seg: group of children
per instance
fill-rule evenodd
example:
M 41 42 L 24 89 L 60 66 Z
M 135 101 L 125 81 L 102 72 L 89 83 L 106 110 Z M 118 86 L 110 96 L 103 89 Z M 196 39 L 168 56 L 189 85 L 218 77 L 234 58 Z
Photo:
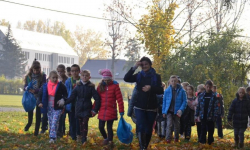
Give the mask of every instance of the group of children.
M 221 94 L 217 92 L 217 88 L 210 79 L 205 84 L 201 84 L 197 86 L 197 92 L 194 91 L 194 87 L 187 82 L 180 83 L 182 82 L 178 76 L 171 76 L 168 83 L 167 87 L 165 90 L 164 95 L 159 95 L 158 102 L 159 105 L 155 128 L 157 133 L 160 138 L 165 138 L 167 143 L 170 143 L 173 138 L 172 132 L 174 131 L 174 141 L 177 142 L 179 141 L 179 135 L 184 136 L 186 141 L 189 141 L 191 136 L 191 127 L 196 124 L 198 138 L 198 142 L 204 144 L 207 142 L 211 145 L 214 141 L 214 137 L 213 137 L 215 125 L 216 123 L 218 132 L 218 137 L 223 138 L 222 125 L 222 119 L 224 116 L 224 105 L 223 98 Z M 250 115 L 250 100 L 248 96 L 244 87 L 240 87 L 236 95 L 236 98 L 232 101 L 227 118 L 229 123 L 233 121 L 234 134 L 235 138 L 235 147 L 244 148 L 244 133 L 247 127 L 248 122 L 248 118 Z M 250 86 L 246 89 L 250 92 Z M 206 137 L 208 132 L 208 140 Z
M 110 70 L 104 69 L 99 72 L 103 77 L 96 90 L 94 84 L 90 82 L 90 72 L 87 70 L 81 70 L 79 66 L 75 64 L 68 68 L 66 73 L 66 69 L 64 65 L 59 65 L 56 71 L 51 71 L 47 80 L 45 75 L 41 70 L 41 66 L 39 62 L 35 60 L 32 65 L 28 73 L 25 77 L 25 84 L 24 89 L 26 90 L 27 86 L 30 82 L 34 83 L 32 89 L 28 91 L 32 93 L 37 98 L 36 115 L 36 123 L 34 135 L 38 135 L 41 119 L 41 114 L 43 114 L 42 125 L 42 129 L 41 133 L 44 133 L 47 127 L 47 119 L 49 122 L 49 131 L 50 143 L 54 143 L 57 138 L 65 134 L 65 120 L 67 112 L 70 124 L 69 134 L 73 140 L 81 140 L 83 145 L 87 142 L 88 122 L 90 118 L 98 114 L 100 132 L 104 138 L 103 145 L 113 145 L 113 122 L 118 119 L 117 110 L 117 104 L 118 102 L 120 116 L 124 116 L 124 111 L 123 98 L 118 83 L 112 79 L 112 74 Z M 191 137 L 191 126 L 197 125 L 198 142 L 206 144 L 206 136 L 208 132 L 208 144 L 212 144 L 214 140 L 213 136 L 214 132 L 214 124 L 217 123 L 218 133 L 219 137 L 223 138 L 221 119 L 224 117 L 224 109 L 223 98 L 221 94 L 217 93 L 216 87 L 210 79 L 204 84 L 198 85 L 196 94 L 193 86 L 186 82 L 181 83 L 179 76 L 172 75 L 169 80 L 168 85 L 162 84 L 165 90 L 163 95 L 157 95 L 158 99 L 158 113 L 155 127 L 160 138 L 165 137 L 167 143 L 170 143 L 173 138 L 172 134 L 174 130 L 174 141 L 179 143 L 179 135 L 184 136 L 188 142 Z M 228 119 L 229 122 L 233 121 L 236 146 L 244 147 L 244 132 L 247 128 L 248 118 L 250 115 L 250 101 L 247 96 L 245 88 L 241 87 L 238 91 L 229 110 Z M 33 115 L 33 110 L 28 113 L 28 122 L 24 130 L 28 131 L 32 123 Z M 134 116 L 132 112 L 134 108 L 130 106 L 128 111 L 130 116 Z M 104 128 L 107 121 L 107 134 Z M 91 98 L 96 101 L 92 104 Z
M 39 131 L 41 120 L 41 116 L 43 113 L 42 126 L 42 131 L 39 133 L 45 133 L 48 119 L 49 124 L 49 143 L 54 143 L 58 137 L 61 137 L 65 132 L 65 122 L 66 114 L 68 113 L 70 125 L 69 134 L 73 140 L 80 140 L 84 146 L 87 140 L 88 126 L 88 120 L 98 114 L 99 124 L 99 129 L 104 139 L 103 141 L 103 145 L 113 145 L 113 122 L 118 119 L 117 114 L 117 103 L 118 101 L 119 111 L 121 117 L 124 113 L 123 98 L 118 83 L 112 79 L 112 74 L 110 70 L 106 69 L 100 70 L 99 74 L 103 77 L 96 90 L 94 84 L 90 82 L 90 72 L 87 70 L 80 70 L 79 66 L 75 64 L 68 68 L 66 76 L 66 69 L 64 65 L 60 65 L 57 67 L 57 71 L 51 71 L 48 78 L 46 80 L 46 75 L 41 70 L 41 64 L 35 60 L 32 65 L 28 73 L 25 77 L 25 83 L 24 90 L 26 90 L 27 86 L 30 82 L 34 83 L 32 90 L 28 90 L 37 98 L 36 117 L 36 123 L 34 135 L 37 136 Z M 25 127 L 24 131 L 28 131 L 32 123 L 33 115 L 33 111 L 28 112 L 28 123 Z M 107 121 L 107 125 L 108 135 L 104 128 Z M 94 98 L 95 102 L 92 104 L 91 98 Z

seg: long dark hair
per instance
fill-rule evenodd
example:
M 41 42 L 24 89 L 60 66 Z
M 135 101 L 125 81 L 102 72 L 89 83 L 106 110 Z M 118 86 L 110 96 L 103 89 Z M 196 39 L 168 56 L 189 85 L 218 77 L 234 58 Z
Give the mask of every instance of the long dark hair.
M 105 90 L 106 83 L 102 80 L 101 81 L 98 86 L 99 86 L 100 92 L 104 92 Z M 108 84 L 113 81 L 112 80 L 111 78 L 109 81 L 108 79 Z
M 33 73 L 33 69 L 38 70 L 40 70 L 39 77 L 39 81 L 38 82 L 39 84 L 42 80 L 42 75 L 41 66 L 40 62 L 35 59 L 32 64 L 32 65 L 29 70 L 29 71 L 26 75 L 24 79 L 24 83 L 25 81 L 26 83 L 27 77 L 31 79 L 32 73 Z

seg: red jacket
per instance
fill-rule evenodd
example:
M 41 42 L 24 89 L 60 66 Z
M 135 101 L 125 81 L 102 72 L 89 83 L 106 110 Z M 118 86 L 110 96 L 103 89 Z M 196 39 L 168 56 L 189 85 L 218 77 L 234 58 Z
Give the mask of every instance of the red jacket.
M 97 90 L 101 98 L 101 104 L 98 116 L 98 120 L 99 119 L 103 121 L 113 120 L 117 120 L 117 105 L 116 101 L 118 101 L 119 109 L 119 113 L 124 112 L 124 106 L 122 94 L 120 90 L 119 84 L 115 81 L 114 81 L 105 86 L 105 90 L 106 89 L 104 92 L 100 92 L 100 87 L 98 86 Z

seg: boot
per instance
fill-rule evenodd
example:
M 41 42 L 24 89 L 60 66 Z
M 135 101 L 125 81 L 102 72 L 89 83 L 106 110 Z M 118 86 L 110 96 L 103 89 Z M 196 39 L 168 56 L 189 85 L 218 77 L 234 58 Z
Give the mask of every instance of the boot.
M 239 146 L 240 149 L 243 149 L 244 147 L 244 143 L 240 143 Z
M 140 150 L 146 150 L 146 135 L 143 133 L 139 132 L 138 135 L 139 142 L 140 146 Z
M 152 135 L 153 134 L 146 134 L 146 146 L 145 148 L 146 150 L 150 142 Z

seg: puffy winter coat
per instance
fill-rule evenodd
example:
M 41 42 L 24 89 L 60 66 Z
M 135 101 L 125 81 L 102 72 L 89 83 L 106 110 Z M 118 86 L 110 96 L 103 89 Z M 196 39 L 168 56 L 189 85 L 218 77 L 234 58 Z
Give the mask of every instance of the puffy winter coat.
M 124 112 L 124 106 L 122 94 L 120 90 L 119 84 L 115 81 L 113 81 L 111 82 L 105 86 L 105 91 L 103 92 L 100 91 L 100 86 L 98 86 L 97 90 L 101 98 L 101 105 L 99 110 L 98 119 L 103 120 L 101 121 L 117 120 L 117 101 L 119 106 L 119 111 L 120 113 Z
M 209 102 L 208 110 L 207 115 L 207 120 L 210 121 L 215 121 L 217 119 L 218 113 L 218 101 L 216 96 L 214 92 L 212 92 L 212 96 Z M 204 117 L 205 103 L 205 99 L 204 97 L 206 93 L 207 92 L 204 92 L 200 94 L 198 98 L 198 103 L 195 114 L 196 117 L 200 117 L 201 121 Z
M 70 96 L 66 102 L 65 101 L 65 105 L 66 105 L 74 101 L 77 99 L 75 107 L 75 114 L 77 117 L 81 117 L 83 118 L 87 116 L 87 117 L 91 117 L 92 103 L 91 98 L 93 97 L 95 101 L 95 105 L 93 109 L 96 113 L 97 113 L 100 107 L 100 98 L 96 90 L 95 91 L 95 86 L 93 83 L 89 82 L 84 85 L 82 82 L 78 82 L 76 87 L 73 90 Z
M 177 114 L 177 111 L 180 110 L 181 110 L 183 113 L 185 109 L 187 104 L 187 98 L 185 90 L 180 86 L 182 85 L 177 84 L 177 89 L 175 102 L 174 109 L 174 114 Z M 171 104 L 172 98 L 172 86 L 170 85 L 165 91 L 164 93 L 162 109 L 162 114 L 167 114 Z
M 236 97 L 237 96 L 233 101 L 230 107 L 228 116 L 227 117 L 228 121 L 232 121 L 233 118 L 233 127 L 236 128 L 247 128 L 248 120 L 248 116 L 250 116 L 250 101 L 245 97 L 244 96 L 243 100 L 239 100 L 239 96 L 237 93 Z

